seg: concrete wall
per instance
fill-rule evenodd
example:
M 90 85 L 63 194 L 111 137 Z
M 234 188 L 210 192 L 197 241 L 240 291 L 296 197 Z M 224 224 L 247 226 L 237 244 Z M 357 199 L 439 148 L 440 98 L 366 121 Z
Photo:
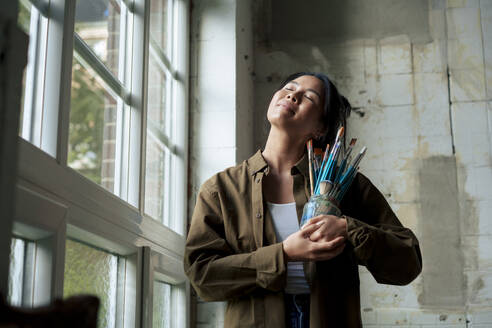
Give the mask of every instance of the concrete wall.
M 300 70 L 326 72 L 355 108 L 348 125 L 349 134 L 357 138 L 370 149 L 360 168 L 380 188 L 403 223 L 415 231 L 421 243 L 424 263 L 423 274 L 409 286 L 401 287 L 378 285 L 367 270 L 361 268 L 362 315 L 366 326 L 407 325 L 411 326 L 444 324 L 458 327 L 485 325 L 492 326 L 492 239 L 490 219 L 492 212 L 492 164 L 491 160 L 492 120 L 492 1 L 375 1 L 353 0 L 329 2 L 312 1 L 308 8 L 298 8 L 295 1 L 256 1 L 255 58 L 255 146 L 263 145 L 268 129 L 265 119 L 265 111 L 275 89 L 285 75 Z
M 492 132 L 492 0 L 469 0 L 381 0 L 309 1 L 309 6 L 292 0 L 256 0 L 237 3 L 252 3 L 254 52 L 246 45 L 249 60 L 254 62 L 254 102 L 254 113 L 238 109 L 255 124 L 250 139 L 254 149 L 263 146 L 269 128 L 265 119 L 267 106 L 280 81 L 290 73 L 302 70 L 326 72 L 355 108 L 348 126 L 349 133 L 369 148 L 360 168 L 384 194 L 404 225 L 412 228 L 421 242 L 424 264 L 423 274 L 408 286 L 400 287 L 377 284 L 367 270 L 360 268 L 362 312 L 365 327 L 403 326 L 410 327 L 492 327 Z M 236 50 L 244 43 L 249 45 L 249 38 L 238 38 L 235 22 L 244 22 L 250 11 L 230 13 L 222 11 L 222 5 L 231 1 L 193 1 L 205 6 L 193 12 L 194 32 L 192 40 L 193 58 L 207 67 L 194 64 L 192 86 L 200 89 L 200 73 L 215 68 L 222 59 L 209 62 L 201 50 L 208 42 L 199 31 L 208 29 L 202 17 L 219 17 L 230 24 L 229 32 L 236 31 Z M 203 153 L 200 125 L 192 125 L 192 187 L 195 191 L 201 180 L 224 168 L 218 154 L 229 154 L 230 139 L 220 138 L 210 140 L 209 147 L 216 148 L 212 154 Z M 223 304 L 199 304 L 197 322 L 204 327 L 222 326 Z M 209 84 L 209 91 L 217 97 L 209 98 L 201 90 L 192 90 L 192 119 L 196 120 L 205 111 L 202 107 L 217 104 L 219 89 Z M 235 54 L 236 67 L 229 67 L 232 73 L 240 71 L 241 55 Z M 237 116 L 231 115 L 236 131 L 242 128 Z M 232 154 L 226 158 L 232 165 L 235 158 Z M 227 90 L 241 95 L 243 89 Z M 244 78 L 250 83 L 250 75 L 243 73 Z
M 253 153 L 253 100 L 253 36 L 251 22 L 252 7 L 250 1 L 218 0 L 193 0 L 192 4 L 191 20 L 190 111 L 190 134 L 189 207 L 190 219 L 195 203 L 197 191 L 203 182 L 217 172 L 241 162 Z M 204 303 L 195 297 L 192 302 L 193 308 L 192 327 L 222 327 L 225 303 Z

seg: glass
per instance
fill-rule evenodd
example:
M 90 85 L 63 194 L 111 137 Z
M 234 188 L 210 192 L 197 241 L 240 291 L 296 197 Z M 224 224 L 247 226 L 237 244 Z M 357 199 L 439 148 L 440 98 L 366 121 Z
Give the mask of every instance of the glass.
M 18 24 L 23 31 L 27 34 L 29 34 L 29 30 L 31 17 L 31 3 L 27 1 L 20 0 L 19 3 Z M 22 86 L 21 105 L 20 109 L 19 132 L 19 136 L 22 136 L 23 118 L 23 112 L 25 95 L 26 73 L 26 67 L 23 73 Z
M 171 328 L 171 285 L 163 282 L 158 281 L 154 281 L 153 294 L 153 328 Z
M 339 206 L 335 200 L 325 195 L 312 195 L 309 200 L 304 206 L 300 225 L 301 229 L 307 221 L 311 218 L 320 215 L 334 215 L 340 217 L 341 215 L 341 211 L 339 208 Z
M 36 242 L 14 237 L 11 241 L 8 288 L 7 301 L 11 304 L 17 306 L 31 307 L 33 305 L 34 295 L 36 256 Z
M 165 68 L 161 65 L 156 57 L 150 54 L 149 59 L 148 86 L 147 113 L 148 121 L 152 123 L 154 127 L 169 135 L 170 124 L 169 112 L 170 108 L 171 82 L 168 78 L 164 70 Z
M 145 190 L 145 203 L 144 205 L 145 213 L 169 226 L 169 192 L 169 183 L 170 161 L 171 155 L 169 151 L 171 130 L 170 107 L 171 81 L 164 71 L 164 68 L 158 65 L 159 60 L 150 55 L 149 62 L 148 87 L 147 108 L 147 128 L 146 161 Z
M 145 192 L 145 213 L 167 225 L 168 218 L 165 211 L 166 195 L 166 183 L 167 179 L 166 174 L 166 153 L 163 148 L 155 138 L 147 136 L 146 163 Z
M 151 43 L 157 45 L 170 62 L 171 61 L 170 44 L 171 39 L 168 37 L 169 35 L 168 31 L 172 30 L 171 26 L 171 22 L 169 12 L 172 12 L 172 1 L 164 0 L 151 0 L 150 17 L 150 33 Z
M 74 56 L 72 71 L 72 79 L 71 102 L 69 130 L 68 157 L 68 165 L 86 177 L 110 191 L 114 192 L 116 134 L 117 101 L 102 85 L 94 73 L 83 66 L 81 62 Z
M 25 0 L 20 0 L 18 1 L 19 5 L 19 9 L 17 22 L 19 26 L 25 33 L 29 34 L 29 30 L 31 18 L 31 6 L 32 6 L 30 2 Z
M 29 35 L 31 22 L 31 8 L 32 6 L 30 2 L 26 0 L 19 0 L 19 9 L 17 22 L 19 26 L 25 33 Z M 24 106 L 26 90 L 26 76 L 27 64 L 23 72 L 22 87 L 21 102 L 20 107 L 19 130 L 18 136 L 22 136 L 23 128 Z M 29 44 L 29 49 L 33 46 L 31 42 Z M 31 51 L 31 49 L 28 50 Z
M 113 72 L 115 76 L 118 76 L 119 55 L 120 34 L 121 4 L 121 0 L 77 0 L 76 4 L 75 19 L 75 31 L 86 43 L 109 69 Z
M 11 305 L 18 306 L 22 306 L 22 294 L 25 252 L 26 244 L 24 240 L 16 238 L 12 238 L 11 242 L 10 255 L 9 270 L 8 291 L 7 300 Z
M 90 294 L 98 296 L 100 300 L 100 304 L 98 316 L 98 328 L 111 328 L 115 327 L 116 315 L 116 306 L 118 257 L 108 252 L 94 248 L 73 240 L 66 240 L 66 250 L 64 280 L 64 297 L 80 294 Z

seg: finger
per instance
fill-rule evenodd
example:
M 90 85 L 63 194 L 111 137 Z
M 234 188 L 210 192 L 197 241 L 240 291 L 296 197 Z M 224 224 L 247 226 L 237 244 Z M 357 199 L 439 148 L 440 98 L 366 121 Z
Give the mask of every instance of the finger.
M 323 225 L 313 233 L 310 236 L 310 240 L 313 241 L 320 241 L 327 242 L 331 241 L 337 237 L 341 236 L 345 237 L 346 236 L 338 231 L 337 231 L 330 226 L 324 225 Z
M 321 239 L 322 235 L 319 230 L 317 230 L 313 232 L 309 237 L 310 240 L 314 242 L 319 241 Z
M 328 238 L 325 226 L 322 225 L 317 223 L 318 229 L 315 230 L 309 237 L 311 241 L 317 241 L 321 240 L 326 239 L 325 241 L 330 241 L 331 239 L 332 238 L 328 239 Z M 319 223 L 324 223 L 324 221 L 320 221 Z
M 339 246 L 339 245 L 343 245 L 345 242 L 345 237 L 343 236 L 339 236 L 328 242 L 329 246 L 333 249 Z
M 318 222 L 323 222 L 324 215 L 319 215 L 317 216 L 312 218 L 307 221 L 301 228 L 301 230 L 308 226 L 316 223 L 321 224 Z
M 312 233 L 318 229 L 318 226 L 316 225 L 308 225 L 310 226 L 305 226 L 305 228 L 300 231 L 303 233 L 301 233 L 304 238 L 308 238 Z
M 325 216 L 326 215 L 320 215 L 316 216 L 312 218 L 308 221 L 308 224 L 312 224 L 317 223 L 323 220 Z
M 345 240 L 344 236 L 339 236 L 330 241 L 326 242 L 319 242 L 315 243 L 315 251 L 318 252 L 322 252 L 331 251 L 343 244 L 344 244 Z

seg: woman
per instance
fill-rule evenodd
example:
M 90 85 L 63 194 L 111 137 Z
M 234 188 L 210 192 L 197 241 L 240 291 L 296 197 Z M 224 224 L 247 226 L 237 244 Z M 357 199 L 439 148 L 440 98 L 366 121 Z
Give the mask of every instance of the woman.
M 204 301 L 227 301 L 224 327 L 361 327 L 358 264 L 365 265 L 378 282 L 398 285 L 409 284 L 421 271 L 422 262 L 417 239 L 411 231 L 403 227 L 381 194 L 366 177 L 359 173 L 341 203 L 342 218 L 329 215 L 313 217 L 303 229 L 299 230 L 298 223 L 310 193 L 307 157 L 304 145 L 311 138 L 322 144 L 333 142 L 338 125 L 344 125 L 350 106 L 324 74 L 298 73 L 289 76 L 272 98 L 266 115 L 271 127 L 265 147 L 240 165 L 222 171 L 205 182 L 200 188 L 185 248 L 185 271 L 198 294 Z

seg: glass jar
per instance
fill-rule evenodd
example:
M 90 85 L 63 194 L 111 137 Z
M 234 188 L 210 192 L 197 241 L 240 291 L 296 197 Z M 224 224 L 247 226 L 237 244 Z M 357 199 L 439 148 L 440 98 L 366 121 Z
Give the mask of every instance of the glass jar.
M 306 222 L 311 218 L 320 215 L 334 215 L 340 217 L 342 213 L 336 200 L 326 195 L 314 195 L 310 197 L 308 202 L 304 205 L 302 218 L 301 220 L 300 227 L 303 227 Z

